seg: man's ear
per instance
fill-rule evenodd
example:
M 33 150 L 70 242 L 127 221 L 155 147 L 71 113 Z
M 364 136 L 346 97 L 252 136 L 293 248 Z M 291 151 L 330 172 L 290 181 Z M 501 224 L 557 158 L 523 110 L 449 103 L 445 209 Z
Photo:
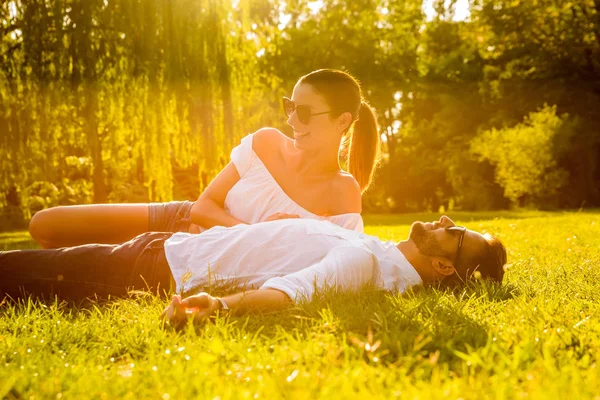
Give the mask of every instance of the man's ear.
M 435 271 L 444 276 L 449 276 L 455 273 L 455 269 L 451 261 L 444 257 L 435 257 L 432 261 L 432 266 Z

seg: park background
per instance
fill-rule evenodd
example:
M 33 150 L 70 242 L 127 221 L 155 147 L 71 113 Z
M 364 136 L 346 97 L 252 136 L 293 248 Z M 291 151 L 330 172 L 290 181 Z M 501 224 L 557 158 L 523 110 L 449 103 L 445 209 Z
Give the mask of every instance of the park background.
M 506 244 L 509 262 L 503 286 L 478 282 L 454 293 L 426 287 L 402 294 L 364 289 L 360 292 L 323 292 L 317 299 L 280 312 L 216 318 L 214 323 L 189 327 L 180 333 L 163 327 L 157 318 L 167 301 L 141 292 L 131 293 L 130 298 L 74 305 L 65 302 L 0 299 L 0 399 L 218 398 L 227 399 L 325 398 L 598 399 L 600 394 L 600 234 L 600 195 L 600 0 L 351 1 L 201 0 L 5 0 L 0 2 L 0 231 L 0 251 L 39 247 L 24 228 L 33 212 L 53 205 L 194 199 L 229 158 L 230 149 L 246 134 L 269 124 L 289 133 L 279 103 L 281 95 L 289 95 L 298 77 L 317 68 L 344 68 L 361 79 L 367 98 L 378 110 L 383 139 L 383 160 L 371 189 L 364 195 L 365 233 L 389 240 L 404 240 L 414 220 L 436 220 L 443 208 L 458 224 L 497 236 Z M 214 295 L 226 294 L 208 286 Z
M 193 200 L 228 161 L 230 150 L 247 134 L 267 125 L 291 133 L 280 105 L 281 96 L 290 95 L 297 78 L 317 68 L 340 68 L 348 71 L 361 80 L 366 98 L 378 111 L 384 156 L 372 187 L 363 197 L 365 213 L 505 209 L 525 207 L 543 209 L 600 207 L 600 3 L 596 0 L 485 0 L 457 1 L 287 0 L 13 0 L 0 3 L 0 230 L 23 229 L 34 212 L 50 206 L 99 202 L 133 202 Z

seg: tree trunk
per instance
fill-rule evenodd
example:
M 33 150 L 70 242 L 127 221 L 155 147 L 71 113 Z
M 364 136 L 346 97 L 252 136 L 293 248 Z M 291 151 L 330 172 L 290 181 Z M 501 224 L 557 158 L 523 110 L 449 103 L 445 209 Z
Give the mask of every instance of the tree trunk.
M 218 35 L 217 40 L 220 42 L 217 49 L 218 53 L 218 59 L 219 81 L 221 88 L 221 96 L 223 104 L 223 131 L 225 142 L 229 148 L 233 147 L 233 126 L 234 122 L 232 98 L 230 69 L 228 64 L 227 55 L 227 39 L 221 28 L 218 31 Z
M 104 175 L 104 166 L 102 156 L 102 143 L 99 136 L 98 129 L 98 121 L 96 116 L 97 104 L 97 90 L 95 85 L 87 84 L 86 89 L 84 112 L 85 128 L 93 164 L 93 189 L 94 193 L 93 198 L 93 203 L 106 203 L 107 191 Z
M 94 4 L 90 1 L 76 2 L 73 6 L 72 13 L 73 27 L 71 55 L 73 59 L 73 70 L 71 81 L 74 91 L 83 87 L 79 100 L 80 114 L 83 120 L 83 128 L 88 144 L 88 151 L 91 157 L 93 165 L 93 188 L 94 194 L 93 199 L 94 203 L 101 203 L 106 202 L 107 192 L 104 176 L 104 166 L 102 156 L 102 145 L 98 130 L 99 122 L 97 118 L 98 100 L 98 77 L 96 73 L 96 56 L 94 47 L 93 30 L 93 20 Z

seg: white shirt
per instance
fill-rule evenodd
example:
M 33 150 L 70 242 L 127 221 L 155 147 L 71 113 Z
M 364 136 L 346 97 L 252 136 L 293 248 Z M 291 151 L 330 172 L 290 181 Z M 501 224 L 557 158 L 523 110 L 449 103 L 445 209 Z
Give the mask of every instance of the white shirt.
M 234 148 L 231 153 L 231 160 L 235 166 L 240 176 L 240 180 L 229 190 L 224 203 L 225 210 L 232 216 L 249 224 L 260 222 L 277 212 L 299 215 L 302 219 L 311 219 L 326 220 L 345 228 L 361 232 L 365 229 L 360 213 L 349 213 L 323 217 L 310 212 L 297 204 L 280 186 L 254 151 L 252 145 L 254 135 L 250 134 L 241 140 L 241 144 Z
M 176 233 L 164 243 L 165 253 L 179 292 L 184 292 L 197 287 L 231 285 L 240 286 L 244 289 L 261 288 L 273 288 L 283 291 L 293 300 L 311 300 L 315 290 L 333 286 L 341 288 L 355 290 L 369 282 L 383 289 L 403 291 L 410 286 L 421 284 L 423 280 L 392 241 L 384 242 L 375 237 L 342 228 L 330 222 L 307 219 L 287 219 L 250 225 L 239 225 L 228 228 L 216 226 L 200 234 Z

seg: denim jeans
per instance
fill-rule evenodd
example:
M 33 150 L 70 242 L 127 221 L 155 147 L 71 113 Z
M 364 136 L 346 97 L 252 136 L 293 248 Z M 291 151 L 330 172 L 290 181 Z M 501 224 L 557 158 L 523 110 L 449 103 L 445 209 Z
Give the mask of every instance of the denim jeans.
M 170 201 L 172 202 L 153 203 L 149 203 L 148 207 L 149 213 L 149 231 L 154 232 L 188 232 L 191 223 L 190 212 L 194 202 L 186 201 Z
M 140 235 L 127 242 L 115 245 L 101 244 L 89 244 L 67 248 L 40 250 L 20 250 L 0 252 L 0 299 L 6 295 L 16 299 L 28 294 L 38 297 L 47 297 L 56 295 L 61 299 L 78 301 L 90 297 L 106 298 L 110 296 L 126 296 L 129 289 L 138 290 L 149 290 L 157 293 L 168 291 L 173 281 L 170 269 L 166 260 L 164 249 L 164 243 L 173 233 L 149 232 Z

